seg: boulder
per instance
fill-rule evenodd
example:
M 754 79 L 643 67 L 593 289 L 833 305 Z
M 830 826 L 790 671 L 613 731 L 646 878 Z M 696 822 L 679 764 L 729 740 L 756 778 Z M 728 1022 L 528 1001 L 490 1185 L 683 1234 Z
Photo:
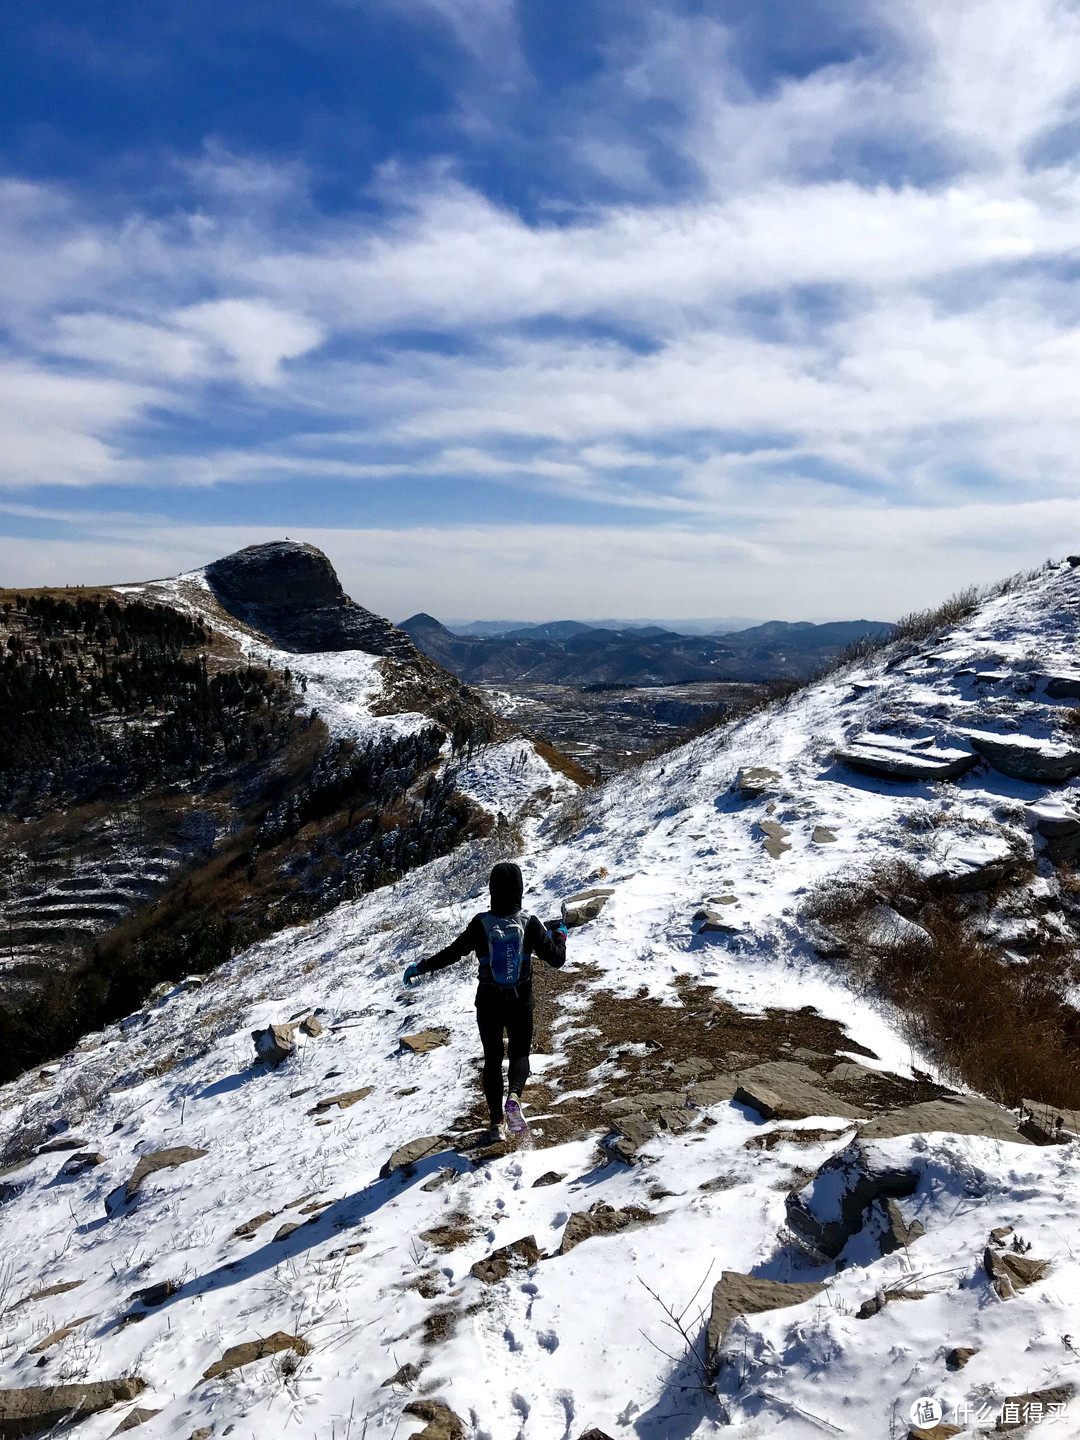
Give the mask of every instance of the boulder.
M 344 1092 L 318 1101 L 314 1107 L 307 1112 L 311 1115 L 321 1114 L 335 1106 L 342 1110 L 350 1107 L 371 1093 L 372 1087 L 368 1086 Z
M 258 1360 L 290 1349 L 301 1357 L 310 1353 L 310 1344 L 300 1336 L 290 1335 L 279 1331 L 267 1337 L 230 1347 L 220 1359 L 212 1364 L 203 1374 L 203 1380 L 213 1379 Z
M 776 770 L 763 766 L 740 769 L 735 784 L 736 791 L 748 798 L 757 798 L 779 785 L 782 776 Z
M 824 1089 L 816 1072 L 799 1062 L 771 1061 L 754 1066 L 740 1073 L 734 1100 L 755 1110 L 766 1120 L 795 1120 L 818 1116 L 833 1116 L 852 1119 L 866 1119 L 866 1111 Z
M 234 1238 L 250 1238 L 265 1224 L 274 1217 L 274 1212 L 264 1212 L 248 1221 L 244 1222 L 233 1231 Z
M 1054 864 L 1071 863 L 1080 856 L 1080 814 L 1057 797 L 1047 796 L 1042 800 L 1028 807 L 1026 813 L 1027 822 L 1043 842 L 1044 853 Z
M 1032 1259 L 1027 1256 L 987 1245 L 983 1259 L 984 1268 L 1000 1298 L 1004 1299 L 1011 1298 L 1019 1291 L 1044 1278 L 1049 1268 L 1049 1261 Z
M 529 1235 L 496 1250 L 490 1255 L 474 1263 L 471 1269 L 472 1275 L 486 1284 L 493 1284 L 506 1278 L 512 1268 L 529 1268 L 544 1258 L 533 1236 Z
M 706 1338 L 707 1354 L 714 1365 L 730 1326 L 738 1316 L 757 1314 L 804 1303 L 822 1293 L 826 1288 L 823 1282 L 779 1282 L 725 1270 L 713 1288 L 711 1309 Z
M 975 1355 L 980 1352 L 980 1347 L 953 1347 L 946 1353 L 945 1362 L 948 1370 L 957 1371 L 965 1367 Z
M 778 822 L 767 820 L 757 821 L 758 828 L 764 837 L 763 845 L 767 853 L 774 859 L 778 859 L 792 847 L 786 843 L 786 838 L 792 832 Z
M 29 1436 L 53 1429 L 72 1418 L 84 1418 L 107 1409 L 116 1404 L 135 1400 L 146 1387 L 146 1382 L 136 1376 L 121 1379 L 51 1386 L 0 1390 L 0 1436 L 2 1440 L 22 1436 Z
M 741 932 L 743 928 L 742 923 L 734 917 L 728 916 L 704 906 L 694 913 L 693 921 L 699 934 L 712 933 L 736 934 Z
M 614 891 L 614 887 L 596 887 L 572 895 L 562 902 L 561 911 L 564 922 L 568 928 L 576 928 L 597 917 Z
M 426 1158 L 445 1149 L 446 1142 L 444 1136 L 425 1136 L 412 1141 L 396 1149 L 380 1169 L 380 1177 L 386 1178 L 399 1169 L 408 1173 L 413 1165 Z
M 411 1035 L 402 1036 L 400 1040 L 401 1046 L 415 1054 L 425 1053 L 449 1044 L 450 1033 L 447 1029 L 439 1027 L 430 1029 Z
M 280 1242 L 285 1240 L 302 1227 L 305 1222 L 293 1221 L 287 1221 L 280 1226 L 273 1236 L 273 1242 Z
M 179 1146 L 146 1154 L 140 1157 L 131 1176 L 125 1186 L 118 1187 L 107 1196 L 105 1202 L 106 1213 L 111 1217 L 126 1204 L 131 1204 L 137 1197 L 145 1180 L 151 1175 L 163 1169 L 175 1168 L 205 1156 L 208 1151 L 188 1146 Z
M 949 780 L 964 773 L 977 763 L 978 756 L 968 751 L 935 746 L 932 742 L 915 742 L 885 735 L 866 734 L 863 738 L 835 751 L 835 759 L 861 772 L 896 780 L 933 781 Z
M 1080 699 L 1080 674 L 1074 673 L 1059 673 L 1043 677 L 1045 693 L 1050 699 Z
M 941 1131 L 961 1135 L 979 1135 L 1020 1144 L 1033 1143 L 1019 1133 L 1016 1117 L 1009 1111 L 979 1096 L 950 1095 L 880 1114 L 860 1128 L 860 1140 L 865 1141 L 885 1140 L 909 1134 Z
M 820 845 L 837 843 L 838 836 L 829 828 L 822 825 L 816 825 L 812 834 L 812 843 Z
M 99 1152 L 84 1151 L 71 1156 L 60 1169 L 58 1174 L 66 1178 L 77 1176 L 104 1163 L 106 1159 L 105 1155 Z
M 323 1026 L 316 1016 L 313 1014 L 308 1016 L 300 1022 L 300 1028 L 303 1033 L 311 1038 L 315 1038 L 323 1033 Z
M 918 1174 L 895 1166 L 888 1156 L 854 1142 L 826 1162 L 803 1190 L 788 1196 L 786 1206 L 788 1226 L 797 1241 L 811 1256 L 822 1261 L 836 1259 L 850 1238 L 861 1231 L 868 1219 L 873 1219 L 878 1235 L 884 1234 L 880 1209 L 867 1214 L 878 1201 L 894 1200 L 912 1195 L 918 1187 Z
M 997 772 L 1013 778 L 1034 783 L 1062 783 L 1080 773 L 1080 751 L 1066 743 L 1020 734 L 1004 735 L 974 730 L 960 732 Z
M 136 1428 L 160 1413 L 160 1409 L 151 1409 L 136 1407 L 125 1417 L 111 1434 L 117 1435 Z
M 153 1308 L 159 1306 L 180 1290 L 181 1286 L 179 1281 L 169 1279 L 155 1284 L 135 1292 L 131 1298 L 138 1301 L 147 1308 Z
M 83 1285 L 85 1280 L 78 1280 L 69 1282 L 62 1282 L 31 1292 L 9 1307 L 9 1311 L 14 1311 L 27 1304 L 66 1293 Z
M 403 1414 L 415 1416 L 427 1422 L 426 1427 L 415 1436 L 413 1440 L 464 1440 L 465 1426 L 459 1417 L 439 1400 L 423 1399 L 412 1402 L 404 1407 Z
M 419 1366 L 411 1362 L 407 1362 L 399 1367 L 395 1374 L 383 1381 L 380 1388 L 395 1386 L 400 1386 L 404 1388 L 411 1388 L 419 1378 L 421 1372 Z
M 557 1254 L 564 1255 L 588 1238 L 621 1232 L 626 1229 L 646 1224 L 656 1218 L 651 1212 L 640 1207 L 632 1206 L 619 1210 L 602 1201 L 596 1201 L 588 1211 L 572 1212 L 566 1224 Z
M 275 1067 L 280 1064 L 292 1054 L 295 1047 L 295 1035 L 297 1027 L 295 1024 L 275 1024 L 261 1030 L 253 1030 L 251 1034 L 258 1060 Z
M 566 1178 L 564 1173 L 552 1171 L 546 1172 L 533 1182 L 533 1188 L 538 1188 L 545 1187 L 560 1183 Z

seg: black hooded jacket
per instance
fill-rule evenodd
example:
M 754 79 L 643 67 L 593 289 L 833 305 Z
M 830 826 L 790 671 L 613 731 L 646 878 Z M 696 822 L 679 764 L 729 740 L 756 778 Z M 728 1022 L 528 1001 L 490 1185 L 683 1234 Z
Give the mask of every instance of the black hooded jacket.
M 432 973 L 447 967 L 470 954 L 475 954 L 480 961 L 479 978 L 481 984 L 495 984 L 486 961 L 489 954 L 488 939 L 481 918 L 478 914 L 457 938 L 437 953 L 418 963 L 417 969 L 420 974 Z M 559 930 L 551 933 L 537 917 L 530 915 L 527 920 L 524 939 L 525 957 L 519 984 L 528 986 L 532 978 L 531 956 L 537 955 L 553 968 L 561 968 L 565 961 L 565 934 Z M 503 862 L 493 868 L 489 882 L 491 913 L 500 916 L 514 915 L 521 909 L 524 886 L 520 868 L 512 862 Z

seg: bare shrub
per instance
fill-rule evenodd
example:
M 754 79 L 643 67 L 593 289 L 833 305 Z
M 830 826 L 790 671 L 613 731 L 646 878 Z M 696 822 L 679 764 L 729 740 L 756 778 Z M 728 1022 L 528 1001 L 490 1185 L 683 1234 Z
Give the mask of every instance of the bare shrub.
M 1080 1014 L 1068 1001 L 1078 958 L 1067 941 L 1045 942 L 1038 957 L 1030 963 L 1009 963 L 988 942 L 972 933 L 967 902 L 900 861 L 863 874 L 834 876 L 812 892 L 803 910 L 806 916 L 827 926 L 843 943 L 848 955 L 842 962 L 856 987 L 888 1002 L 900 1011 L 908 1040 L 936 1060 L 944 1075 L 1013 1106 L 1028 1098 L 1071 1108 L 1080 1105 Z M 901 932 L 883 943 L 874 911 L 883 903 L 915 922 L 930 936 L 928 944 L 915 931 Z

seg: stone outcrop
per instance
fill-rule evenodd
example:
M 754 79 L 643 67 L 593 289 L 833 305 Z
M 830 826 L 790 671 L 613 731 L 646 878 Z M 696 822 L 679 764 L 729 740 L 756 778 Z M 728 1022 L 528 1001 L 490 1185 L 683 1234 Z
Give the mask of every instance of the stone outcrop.
M 302 653 L 342 650 L 358 650 L 415 662 L 419 653 L 408 636 L 389 622 L 347 598 L 328 558 L 314 546 L 294 541 L 277 541 L 245 548 L 208 565 L 204 572 L 208 585 L 223 608 L 269 638 L 280 649 Z
M 365 1098 L 371 1093 L 372 1087 L 367 1086 L 341 1093 L 320 1100 L 308 1113 L 313 1115 L 323 1113 L 335 1107 L 344 1110 Z
M 1080 699 L 1080 674 L 1074 673 L 1059 673 L 1044 677 L 1044 687 L 1046 695 L 1053 699 Z
M 1004 735 L 974 730 L 960 732 L 996 771 L 1009 777 L 1035 783 L 1062 783 L 1080 773 L 1080 750 L 1064 743 L 1020 734 Z
M 234 1238 L 251 1238 L 264 1225 L 274 1217 L 274 1212 L 267 1211 L 238 1226 L 233 1232 Z
M 945 1360 L 947 1369 L 957 1371 L 964 1368 L 979 1351 L 980 1347 L 953 1347 L 946 1354 Z
M 399 1169 L 408 1173 L 415 1164 L 424 1159 L 443 1150 L 446 1144 L 445 1138 L 441 1136 L 425 1136 L 411 1141 L 395 1150 L 381 1168 L 379 1173 L 382 1178 L 386 1178 Z
M 1028 824 L 1043 842 L 1044 853 L 1054 864 L 1073 863 L 1080 855 L 1080 814 L 1057 797 L 1047 797 L 1027 808 L 1026 817 Z
M 759 1064 L 739 1073 L 734 1100 L 755 1110 L 765 1120 L 795 1120 L 818 1116 L 834 1116 L 851 1119 L 866 1119 L 867 1111 L 823 1089 L 817 1073 L 798 1061 L 773 1061 Z
M 711 1309 L 706 1338 L 707 1354 L 714 1365 L 725 1337 L 735 1319 L 741 1315 L 752 1315 L 800 1304 L 822 1293 L 825 1289 L 823 1282 L 779 1282 L 725 1270 L 713 1288 Z
M 139 1427 L 160 1413 L 160 1409 L 150 1409 L 136 1406 L 121 1422 L 111 1434 L 118 1435 Z
M 486 1284 L 493 1284 L 506 1278 L 512 1268 L 527 1268 L 539 1262 L 543 1257 L 533 1235 L 529 1235 L 496 1250 L 492 1254 L 473 1264 L 471 1274 Z
M 693 923 L 698 934 L 720 933 L 731 934 L 741 933 L 743 927 L 742 923 L 734 917 L 707 907 L 702 907 L 693 915 Z
M 415 1054 L 425 1053 L 449 1044 L 450 1034 L 449 1030 L 440 1027 L 426 1030 L 415 1034 L 402 1036 L 400 1040 L 401 1046 Z
M 104 1163 L 106 1159 L 105 1155 L 99 1152 L 87 1151 L 82 1151 L 70 1157 L 61 1168 L 58 1174 L 66 1178 L 77 1176 Z
M 303 1033 L 311 1038 L 315 1038 L 322 1034 L 324 1028 L 322 1024 L 314 1014 L 308 1016 L 300 1022 L 300 1028 Z
M 265 1028 L 251 1031 L 257 1059 L 275 1067 L 280 1064 L 292 1054 L 295 1047 L 295 1035 L 298 1027 L 294 1024 L 275 1024 Z
M 748 798 L 758 798 L 779 785 L 781 778 L 779 772 L 763 765 L 740 770 L 735 783 L 736 790 L 742 795 Z
M 1033 1143 L 1019 1133 L 1016 1117 L 1009 1111 L 981 1097 L 972 1095 L 950 1095 L 880 1114 L 860 1129 L 861 1141 L 885 1140 L 908 1134 L 940 1131 L 964 1135 L 979 1135 L 1020 1144 Z
M 867 1215 L 878 1202 L 900 1199 L 916 1193 L 919 1176 L 913 1171 L 896 1168 L 888 1158 L 855 1142 L 828 1160 L 802 1191 L 788 1196 L 786 1206 L 788 1226 L 799 1243 L 815 1258 L 831 1260 L 838 1256 L 851 1237 L 861 1231 L 869 1220 L 874 1219 L 877 1233 L 883 1234 L 880 1208 Z
M 213 1363 L 203 1374 L 203 1380 L 209 1380 L 264 1358 L 290 1349 L 301 1357 L 310 1353 L 310 1344 L 301 1337 L 278 1331 L 267 1337 L 230 1347 L 219 1360 Z
M 1049 1261 L 1033 1259 L 1025 1255 L 987 1245 L 983 1260 L 984 1268 L 1000 1298 L 1005 1299 L 1011 1298 L 1019 1291 L 1044 1278 L 1049 1268 Z
M 968 751 L 935 746 L 932 741 L 911 741 L 889 736 L 868 734 L 856 742 L 851 743 L 835 751 L 835 759 L 861 772 L 895 780 L 940 781 L 956 778 L 977 764 L 978 756 Z
M 763 847 L 773 859 L 778 859 L 792 847 L 786 841 L 791 831 L 777 822 L 769 820 L 759 820 L 758 827 L 763 836 Z
M 562 902 L 561 910 L 564 922 L 568 928 L 576 928 L 597 917 L 614 891 L 614 887 L 595 887 L 572 895 Z
M 163 1169 L 175 1168 L 203 1157 L 208 1152 L 189 1146 L 180 1146 L 146 1154 L 140 1157 L 131 1176 L 125 1185 L 118 1187 L 105 1198 L 106 1213 L 111 1217 L 127 1204 L 131 1204 L 137 1197 L 145 1180 L 151 1175 Z
M 101 1412 L 116 1404 L 133 1401 L 146 1389 L 146 1382 L 136 1377 L 95 1382 L 0 1390 L 0 1440 L 35 1435 L 59 1426 L 70 1419 L 83 1418 Z
M 465 1432 L 464 1422 L 457 1415 L 441 1402 L 430 1399 L 420 1399 L 412 1402 L 404 1407 L 403 1414 L 415 1416 L 427 1422 L 425 1428 L 415 1436 L 415 1440 L 464 1440 Z
M 616 1233 L 637 1226 L 646 1224 L 655 1218 L 651 1211 L 635 1206 L 617 1209 L 602 1201 L 597 1201 L 586 1211 L 572 1213 L 566 1224 L 557 1254 L 564 1255 L 583 1241 L 593 1237 Z

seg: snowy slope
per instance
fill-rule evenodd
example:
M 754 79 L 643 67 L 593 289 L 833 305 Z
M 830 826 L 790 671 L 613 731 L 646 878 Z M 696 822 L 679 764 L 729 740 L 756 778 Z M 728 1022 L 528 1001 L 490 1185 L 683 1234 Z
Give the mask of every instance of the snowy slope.
M 212 1427 L 213 1435 L 410 1436 L 424 1427 L 402 1407 L 419 1395 L 445 1402 L 478 1440 L 573 1440 L 589 1428 L 652 1440 L 710 1436 L 904 1436 L 911 1402 L 935 1394 L 946 1409 L 1080 1380 L 1080 1272 L 1071 1247 L 1080 1207 L 1080 1153 L 939 1133 L 880 1142 L 881 1151 L 920 1173 L 919 1189 L 900 1208 L 927 1231 L 916 1247 L 882 1258 L 853 1241 L 845 1265 L 812 1268 L 785 1243 L 785 1193 L 849 1140 L 852 1126 L 824 1114 L 803 1127 L 835 1134 L 807 1146 L 744 1147 L 770 1129 L 748 1107 L 722 1102 L 685 1133 L 660 1133 L 635 1166 L 602 1162 L 595 1133 L 549 1145 L 542 1113 L 526 1146 L 477 1166 L 447 1140 L 410 1175 L 378 1176 L 391 1151 L 417 1136 L 450 1136 L 477 1097 L 471 975 L 464 964 L 406 994 L 401 968 L 445 942 L 482 904 L 483 883 L 496 842 L 440 860 L 391 887 L 250 950 L 194 989 L 181 988 L 81 1046 L 44 1077 L 28 1076 L 0 1093 L 5 1130 L 76 1135 L 105 1161 L 71 1180 L 58 1176 L 66 1153 L 44 1153 L 7 1177 L 0 1218 L 5 1306 L 62 1281 L 80 1286 L 5 1313 L 0 1384 L 13 1386 L 136 1373 L 148 1381 L 146 1440 Z M 554 1050 L 534 1067 L 556 1096 L 567 1051 L 593 1023 L 595 997 L 641 995 L 670 1006 L 673 980 L 708 984 L 747 1012 L 809 1006 L 847 1026 L 854 1055 L 903 1076 L 926 1064 L 811 950 L 797 920 L 801 897 L 822 876 L 896 854 L 931 869 L 972 867 L 1033 846 L 1026 807 L 1078 787 L 1027 784 L 980 765 L 952 784 L 874 779 L 835 761 L 833 751 L 868 733 L 968 749 L 964 731 L 1066 736 L 1069 701 L 1048 699 L 1044 680 L 1075 665 L 1078 572 L 1052 566 L 916 654 L 892 649 L 620 779 L 523 830 L 529 906 L 544 916 L 589 883 L 613 888 L 602 914 L 569 937 L 577 984 L 563 994 Z M 721 1270 L 754 1271 L 777 1279 L 827 1279 L 819 1298 L 737 1322 L 738 1364 L 709 1397 L 659 1302 L 687 1311 L 692 1336 Z M 568 1216 L 597 1202 L 648 1209 L 653 1223 L 593 1239 L 488 1286 L 469 1269 L 497 1247 L 531 1234 L 543 1252 L 557 1250 Z M 543 787 L 532 749 L 514 741 L 480 758 L 464 783 L 492 812 L 520 813 Z M 1011 1224 L 1052 1267 L 1046 1281 L 1003 1303 L 979 1268 L 990 1228 Z M 253 1066 L 250 1029 L 317 1011 L 325 1029 L 276 1070 Z M 303 1335 L 312 1349 L 296 1366 L 265 1358 L 226 1378 L 200 1378 L 228 1347 L 278 1331 Z M 137 1201 L 107 1220 L 104 1199 L 129 1177 L 139 1155 L 181 1144 L 207 1154 L 151 1176 Z M 860 1304 L 906 1276 L 926 1298 L 893 1303 L 867 1321 L 855 1317 Z M 692 917 L 705 901 L 726 901 L 733 931 L 697 935 Z M 447 1027 L 451 1043 L 417 1056 L 399 1038 L 434 1026 Z M 754 798 L 734 788 L 741 771 L 765 766 L 780 776 Z M 133 1292 L 165 1279 L 179 1286 L 163 1305 L 133 1305 Z M 309 1113 L 319 1099 L 370 1085 L 349 1108 Z M 943 1352 L 956 1344 L 980 1349 L 964 1371 L 946 1372 Z M 86 1440 L 112 1434 L 119 1408 L 84 1422 Z M 285 1239 L 272 1236 L 314 1201 L 330 1203 Z M 89 1316 L 43 1356 L 28 1353 L 48 1333 Z M 383 1383 L 407 1363 L 422 1367 L 414 1391 Z M 618 1078 L 618 1053 L 592 1070 L 585 1089 Z M 250 1239 L 233 1236 L 237 1226 L 274 1211 Z M 771 855 L 761 823 L 787 831 Z

